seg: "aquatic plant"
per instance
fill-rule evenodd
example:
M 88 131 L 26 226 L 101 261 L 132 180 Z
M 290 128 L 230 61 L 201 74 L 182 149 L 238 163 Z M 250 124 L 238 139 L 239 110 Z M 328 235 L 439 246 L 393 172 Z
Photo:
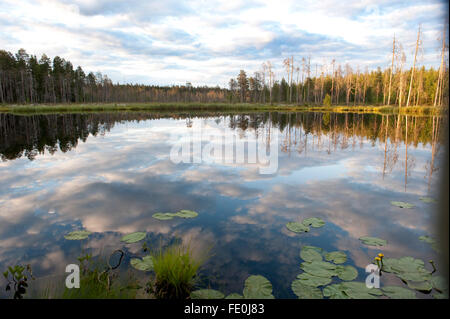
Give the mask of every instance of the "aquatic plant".
M 25 266 L 20 265 L 16 265 L 13 267 L 9 266 L 7 270 L 2 274 L 8 282 L 6 288 L 6 292 L 14 290 L 13 299 L 23 299 L 23 295 L 25 295 L 28 287 L 28 279 L 35 279 L 33 276 L 31 267 L 29 264 Z
M 63 237 L 66 239 L 69 240 L 82 240 L 88 238 L 88 236 L 92 233 L 90 232 L 85 230 L 81 230 L 79 231 L 75 231 L 71 232 Z
M 179 212 L 173 213 L 168 212 L 166 213 L 156 213 L 152 215 L 153 218 L 161 220 L 170 220 L 174 218 L 174 217 L 187 218 L 194 218 L 198 216 L 198 213 L 194 211 L 188 210 L 180 210 Z
M 135 232 L 130 234 L 129 234 L 122 237 L 121 240 L 123 242 L 128 243 L 126 244 L 134 243 L 138 242 L 142 240 L 146 237 L 146 233 L 144 232 Z
M 359 239 L 363 244 L 371 246 L 384 246 L 388 243 L 387 242 L 386 240 L 375 237 L 363 236 L 364 237 L 360 237 Z
M 173 245 L 152 255 L 155 275 L 155 280 L 151 288 L 151 290 L 158 299 L 184 299 L 188 298 L 194 286 L 198 270 L 204 261 L 203 259 L 194 258 L 191 248 L 189 246 L 177 245 Z

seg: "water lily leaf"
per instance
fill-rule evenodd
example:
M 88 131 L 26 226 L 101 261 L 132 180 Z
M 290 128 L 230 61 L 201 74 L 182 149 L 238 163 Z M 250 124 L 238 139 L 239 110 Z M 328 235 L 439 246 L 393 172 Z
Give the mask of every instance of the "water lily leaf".
M 243 299 L 245 298 L 241 295 L 237 293 L 233 293 L 229 294 L 226 298 L 225 296 L 225 299 Z
M 434 199 L 429 197 L 420 197 L 419 199 L 424 202 L 427 203 L 436 203 L 438 202 Z
M 347 261 L 347 257 L 345 253 L 346 252 L 339 251 L 336 251 L 328 253 L 325 256 L 325 260 L 334 262 L 336 264 L 341 264 Z
M 391 204 L 394 206 L 401 208 L 406 208 L 410 209 L 415 207 L 415 205 L 409 203 L 398 201 L 391 201 Z
M 352 266 L 348 265 L 346 266 L 338 266 L 336 269 L 337 276 L 342 280 L 349 281 L 356 279 L 356 278 L 358 275 L 357 269 Z
M 194 218 L 198 216 L 198 213 L 194 211 L 188 210 L 181 210 L 173 215 L 183 218 Z
M 307 218 L 302 221 L 302 224 L 306 226 L 310 226 L 316 228 L 317 228 L 321 227 L 325 225 L 325 223 L 321 218 L 311 217 L 312 218 Z
M 343 287 L 339 284 L 335 284 L 327 286 L 323 289 L 323 294 L 325 297 L 329 297 L 331 299 L 350 299 L 350 297 L 343 291 Z
M 337 276 L 336 269 L 337 266 L 331 263 L 322 261 L 315 261 L 311 262 L 303 262 L 300 267 L 306 272 L 314 276 L 330 278 L 333 276 Z
M 449 299 L 449 297 L 448 292 L 444 293 L 437 293 L 433 294 L 433 298 L 438 299 Z
M 154 218 L 160 220 L 169 220 L 173 219 L 173 218 L 175 214 L 171 213 L 156 213 L 151 216 Z
M 383 246 L 387 244 L 387 241 L 379 238 L 373 237 L 363 236 L 365 237 L 360 237 L 359 240 L 361 240 L 363 244 L 365 244 L 371 246 Z
M 122 242 L 129 243 L 134 243 L 138 242 L 142 240 L 146 237 L 146 233 L 144 232 L 136 232 L 129 234 L 122 237 L 121 240 Z
M 190 295 L 191 299 L 222 299 L 225 297 L 223 293 L 219 291 L 211 289 L 199 289 L 201 290 L 192 291 Z
M 342 282 L 341 285 L 342 289 L 345 293 L 347 295 L 352 299 L 376 299 L 378 295 L 379 296 L 383 295 L 382 291 L 380 289 L 374 288 L 367 288 L 366 284 L 362 282 Z
M 249 299 L 274 299 L 274 296 L 272 294 L 272 285 L 269 280 L 264 277 L 260 275 L 250 275 L 246 280 L 244 286 L 243 294 L 244 298 Z
M 318 247 L 310 246 L 303 246 L 300 252 L 300 256 L 303 260 L 308 262 L 317 261 L 322 261 L 322 255 L 321 253 L 322 249 Z
M 299 299 L 323 299 L 323 297 L 322 293 L 320 289 L 316 287 L 306 285 L 300 280 L 294 280 L 291 285 L 291 288 L 293 292 L 297 295 Z
M 405 257 L 398 258 L 384 258 L 383 263 L 382 270 L 386 272 L 390 272 L 395 274 L 405 281 L 421 281 L 430 280 L 431 272 L 426 269 L 422 260 L 418 259 L 408 256 Z
M 388 286 L 382 288 L 383 294 L 392 299 L 416 299 L 416 293 L 412 290 L 397 286 Z
M 331 277 L 320 277 L 312 275 L 309 273 L 305 272 L 297 276 L 297 280 L 298 280 L 304 285 L 314 287 L 324 286 L 330 283 L 331 283 Z
M 414 289 L 419 291 L 428 292 L 432 290 L 432 286 L 430 282 L 428 281 L 423 281 L 419 282 L 415 281 L 407 281 L 407 284 L 409 288 Z
M 141 259 L 139 258 L 132 258 L 130 261 L 130 263 L 135 269 L 143 271 L 150 271 L 154 269 L 153 259 L 152 256 L 146 256 Z
M 425 242 L 429 244 L 431 244 L 435 243 L 435 242 L 434 238 L 433 238 L 429 236 L 420 236 L 419 239 L 420 240 Z
M 443 292 L 448 290 L 447 282 L 446 281 L 444 277 L 439 275 L 437 276 L 432 276 L 431 280 L 430 281 L 432 285 L 432 287 L 440 292 Z
M 87 238 L 91 233 L 91 232 L 83 230 L 79 231 L 74 231 L 64 236 L 65 239 L 70 240 L 82 240 Z
M 311 229 L 310 228 L 301 223 L 295 222 L 288 222 L 286 225 L 286 226 L 290 231 L 298 233 L 307 232 Z

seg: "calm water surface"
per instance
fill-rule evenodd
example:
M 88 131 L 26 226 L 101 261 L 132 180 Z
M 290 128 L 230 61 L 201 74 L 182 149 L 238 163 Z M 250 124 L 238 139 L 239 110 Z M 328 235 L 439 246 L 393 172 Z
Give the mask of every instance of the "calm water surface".
M 211 256 L 203 267 L 198 285 L 202 288 L 210 287 L 227 293 L 242 292 L 244 280 L 251 274 L 262 274 L 272 282 L 275 298 L 296 298 L 289 287 L 300 271 L 299 249 L 304 245 L 318 246 L 328 251 L 341 250 L 348 254 L 348 263 L 358 268 L 360 281 L 365 280 L 365 268 L 380 251 L 388 257 L 412 256 L 426 261 L 437 257 L 431 247 L 417 238 L 422 235 L 435 235 L 432 219 L 434 214 L 433 205 L 418 200 L 422 196 L 438 197 L 437 192 L 441 152 L 439 130 L 443 123 L 439 118 L 350 114 L 292 113 L 225 114 L 197 115 L 193 114 L 163 115 L 144 113 L 21 115 L 0 115 L 0 271 L 10 265 L 30 263 L 37 278 L 57 278 L 64 276 L 66 264 L 75 263 L 82 253 L 107 254 L 123 246 L 119 239 L 125 234 L 137 231 L 147 231 L 149 245 L 154 248 L 179 240 L 189 243 L 197 251 L 210 250 Z M 230 163 L 174 163 L 170 157 L 171 148 L 188 136 L 197 126 L 202 128 L 201 142 L 206 143 L 209 136 L 234 136 L 266 145 L 276 139 L 278 154 L 278 170 L 273 174 L 260 174 L 260 164 Z M 295 234 L 284 227 L 288 221 L 299 221 L 308 217 L 321 217 L 327 224 L 321 228 L 312 228 L 309 233 Z M 197 218 L 162 221 L 151 218 L 155 212 L 175 212 L 181 209 L 195 210 L 200 214 Z M 374 236 L 388 240 L 388 246 L 378 248 L 362 245 L 358 239 L 362 236 Z M 94 233 L 88 239 L 81 241 L 64 240 L 64 234 L 80 229 L 86 229 Z M 126 246 L 127 257 L 121 268 L 129 269 L 129 256 L 143 255 L 140 243 Z M 390 201 L 405 201 L 416 205 L 415 209 L 401 209 L 390 205 Z M 384 276 L 381 285 L 402 285 L 400 279 Z M 61 279 L 54 285 L 65 285 Z M 428 297 L 419 292 L 417 297 Z

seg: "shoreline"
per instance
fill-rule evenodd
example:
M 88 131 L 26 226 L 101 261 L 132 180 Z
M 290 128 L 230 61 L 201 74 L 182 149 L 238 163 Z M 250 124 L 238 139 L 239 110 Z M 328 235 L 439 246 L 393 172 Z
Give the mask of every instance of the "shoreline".
M 184 111 L 253 111 L 274 111 L 297 112 L 322 112 L 345 113 L 396 114 L 430 116 L 443 115 L 447 113 L 447 108 L 428 106 L 403 107 L 399 108 L 395 106 L 348 106 L 344 105 L 334 106 L 315 106 L 279 104 L 251 104 L 247 103 L 243 104 L 211 103 L 156 103 L 84 103 L 62 104 L 6 104 L 0 105 L 0 113 L 25 114 L 48 113 L 65 113 L 127 111 L 173 111 L 177 112 Z

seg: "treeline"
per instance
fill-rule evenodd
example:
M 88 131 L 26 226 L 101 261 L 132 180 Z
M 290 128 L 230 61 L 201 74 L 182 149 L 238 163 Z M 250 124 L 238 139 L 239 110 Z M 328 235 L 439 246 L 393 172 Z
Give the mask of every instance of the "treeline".
M 87 75 L 80 66 L 75 69 L 71 62 L 57 56 L 52 60 L 44 54 L 40 59 L 33 55 L 29 55 L 24 49 L 20 49 L 15 55 L 4 50 L 0 50 L 0 103 L 100 103 L 123 102 L 194 102 L 198 103 L 211 102 L 224 102 L 228 101 L 229 90 L 218 87 L 209 87 L 205 86 L 193 87 L 189 82 L 181 86 L 160 86 L 133 84 L 115 84 L 105 74 L 89 72 Z
M 52 60 L 44 54 L 40 59 L 21 49 L 15 54 L 0 49 L 0 103 L 98 103 L 165 102 L 180 103 L 184 102 L 207 103 L 285 103 L 301 105 L 395 105 L 400 107 L 407 106 L 443 106 L 449 104 L 449 74 L 446 57 L 445 32 L 443 35 L 440 67 L 436 69 L 417 65 L 417 55 L 421 45 L 421 33 L 419 28 L 413 65 L 409 70 L 405 68 L 406 56 L 400 43 L 394 36 L 391 60 L 388 67 L 383 70 L 379 67 L 375 70 L 369 71 L 367 67 L 363 70 L 356 66 L 342 65 L 333 60 L 327 65 L 311 65 L 310 58 L 296 59 L 292 56 L 283 60 L 284 73 L 276 75 L 270 61 L 263 63 L 261 69 L 250 76 L 243 70 L 234 78 L 229 81 L 229 88 L 211 87 L 203 86 L 194 88 L 189 81 L 186 85 L 168 86 L 161 86 L 134 84 L 115 84 L 105 74 L 89 72 L 87 75 L 79 65 L 75 70 L 71 62 L 57 56 Z
M 388 67 L 383 70 L 379 67 L 375 70 L 369 71 L 367 67 L 362 71 L 359 66 L 342 65 L 337 63 L 334 59 L 328 64 L 312 65 L 310 57 L 306 58 L 296 59 L 292 56 L 283 60 L 284 73 L 276 75 L 272 63 L 268 61 L 262 64 L 260 71 L 255 72 L 253 76 L 248 77 L 245 71 L 241 70 L 236 79 L 232 78 L 229 82 L 229 87 L 232 94 L 232 100 L 242 102 L 311 104 L 316 105 L 396 105 L 400 107 L 407 106 L 441 106 L 448 105 L 449 77 L 446 54 L 447 50 L 445 28 L 442 34 L 442 45 L 440 55 L 440 65 L 438 69 L 431 68 L 427 69 L 419 64 L 422 47 L 422 33 L 420 25 L 410 69 L 405 68 L 407 58 L 401 43 L 394 36 L 392 46 L 391 56 Z

